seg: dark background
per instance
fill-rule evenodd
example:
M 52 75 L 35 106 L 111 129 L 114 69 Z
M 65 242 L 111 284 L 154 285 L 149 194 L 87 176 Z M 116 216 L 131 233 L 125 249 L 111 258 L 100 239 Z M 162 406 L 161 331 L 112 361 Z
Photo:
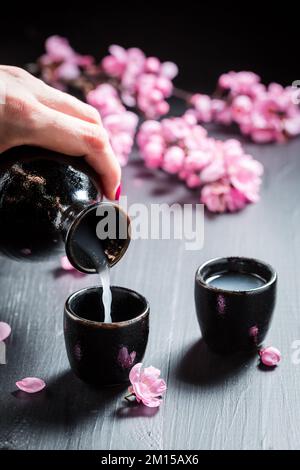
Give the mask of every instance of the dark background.
M 59 259 L 39 264 L 19 263 L 4 258 L 0 263 L 0 319 L 12 325 L 12 333 L 7 350 L 8 364 L 0 367 L 0 449 L 192 449 L 300 449 L 300 364 L 292 362 L 293 344 L 300 339 L 300 212 L 299 207 L 300 137 L 283 144 L 261 145 L 245 142 L 245 150 L 263 163 L 265 170 L 260 203 L 250 205 L 239 213 L 207 216 L 205 220 L 205 238 L 203 250 L 187 251 L 179 240 L 133 240 L 123 260 L 111 270 L 112 284 L 131 288 L 145 295 L 151 306 L 151 324 L 145 364 L 159 367 L 168 384 L 168 391 L 161 409 L 151 417 L 138 407 L 128 407 L 123 398 L 125 391 L 101 391 L 90 389 L 70 372 L 64 345 L 62 317 L 64 303 L 68 295 L 82 287 L 99 283 L 94 276 L 78 276 L 59 271 Z M 300 77 L 299 63 L 299 14 L 291 4 L 244 3 L 237 7 L 225 1 L 226 8 L 215 2 L 194 4 L 184 1 L 179 6 L 140 2 L 133 8 L 113 2 L 94 5 L 85 1 L 75 8 L 73 4 L 67 9 L 52 3 L 37 3 L 33 11 L 27 4 L 12 3 L 10 12 L 5 12 L 2 0 L 0 11 L 0 62 L 20 65 L 36 59 L 43 51 L 43 43 L 47 36 L 54 33 L 68 36 L 73 46 L 83 53 L 94 53 L 100 60 L 110 43 L 141 47 L 149 54 L 176 61 L 181 69 L 177 84 L 188 89 L 212 91 L 219 73 L 232 69 L 250 69 L 260 73 L 265 83 L 274 80 L 287 84 Z M 210 354 L 201 340 L 195 313 L 193 294 L 196 267 L 211 258 L 233 255 L 255 257 L 270 262 L 278 272 L 278 298 L 273 323 L 265 344 L 277 347 L 283 353 L 280 366 L 267 372 L 257 367 L 258 358 L 242 364 L 240 357 L 224 358 Z M 150 204 L 198 202 L 198 192 L 189 192 L 185 186 L 163 173 L 147 170 L 135 152 L 122 174 L 122 192 L 128 196 L 129 204 L 139 202 Z M 29 396 L 16 392 L 14 383 L 22 378 L 33 375 L 44 379 L 48 385 L 43 393 Z M 230 130 L 210 134 L 223 139 L 235 136 Z
M 27 62 L 34 61 L 43 51 L 44 40 L 51 34 L 60 34 L 68 37 L 75 49 L 82 53 L 91 53 L 99 60 L 106 52 L 108 45 L 116 43 L 125 47 L 136 46 L 140 47 L 149 55 L 155 55 L 164 60 L 173 60 L 180 66 L 180 74 L 176 81 L 177 86 L 195 90 L 211 92 L 220 73 L 230 70 L 252 70 L 261 75 L 264 82 L 278 81 L 286 85 L 299 78 L 299 16 L 296 9 L 286 2 L 223 2 L 192 2 L 188 0 L 176 4 L 167 2 L 100 2 L 96 4 L 89 2 L 71 3 L 39 2 L 32 6 L 28 1 L 24 4 L 14 3 L 5 7 L 1 14 L 0 41 L 0 63 L 23 65 Z

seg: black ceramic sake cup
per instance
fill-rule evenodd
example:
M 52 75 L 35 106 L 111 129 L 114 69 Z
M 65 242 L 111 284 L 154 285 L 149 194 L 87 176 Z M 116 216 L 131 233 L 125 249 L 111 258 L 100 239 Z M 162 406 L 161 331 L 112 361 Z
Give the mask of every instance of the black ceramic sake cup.
M 126 288 L 111 286 L 112 296 L 112 323 L 103 323 L 104 317 L 104 311 L 102 301 L 102 287 L 92 287 L 82 289 L 72 294 L 66 301 L 64 312 L 64 334 L 67 353 L 72 370 L 81 380 L 96 386 L 112 386 L 127 383 L 129 379 L 129 372 L 133 365 L 142 361 L 147 345 L 149 329 L 149 316 L 150 310 L 148 302 L 143 296 L 132 290 Z
M 203 339 L 211 350 L 218 353 L 232 353 L 241 351 L 253 352 L 260 346 L 266 335 L 271 321 L 276 299 L 277 274 L 270 265 L 256 259 L 237 257 L 228 257 L 210 260 L 197 269 L 195 279 L 195 299 L 196 311 Z M 221 275 L 228 272 L 232 273 L 249 274 L 257 276 L 263 281 L 259 287 L 247 290 L 229 290 L 212 286 L 208 281 L 214 276 Z

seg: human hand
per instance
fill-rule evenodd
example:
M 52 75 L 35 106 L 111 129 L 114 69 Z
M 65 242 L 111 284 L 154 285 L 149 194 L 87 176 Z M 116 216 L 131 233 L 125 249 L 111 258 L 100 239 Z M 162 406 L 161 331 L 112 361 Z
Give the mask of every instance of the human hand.
M 0 88 L 2 96 L 0 96 L 0 153 L 12 147 L 22 145 L 32 145 L 46 148 L 72 156 L 84 156 L 86 161 L 91 165 L 100 177 L 100 182 L 106 197 L 110 199 L 117 199 L 120 191 L 121 168 L 109 142 L 108 135 L 102 124 L 100 116 L 96 109 L 68 94 L 51 87 L 22 69 L 17 67 L 0 65 Z

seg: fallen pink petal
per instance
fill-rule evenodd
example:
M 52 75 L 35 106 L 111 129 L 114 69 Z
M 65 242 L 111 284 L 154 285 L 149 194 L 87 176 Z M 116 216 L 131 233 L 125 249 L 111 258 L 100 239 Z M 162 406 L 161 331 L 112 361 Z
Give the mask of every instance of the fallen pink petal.
M 16 382 L 16 385 L 18 389 L 27 393 L 36 393 L 44 389 L 46 385 L 46 383 L 41 379 L 33 377 L 28 377 Z
M 0 322 L 0 341 L 3 341 L 10 336 L 11 332 L 11 328 L 10 325 L 5 322 Z
M 160 370 L 152 366 L 142 369 L 142 363 L 138 363 L 130 370 L 129 379 L 132 385 L 127 389 L 131 395 L 134 395 L 138 403 L 142 403 L 146 406 L 154 408 L 160 406 L 162 401 L 161 399 L 167 388 L 166 384 L 164 380 L 160 378 Z
M 277 366 L 281 359 L 281 354 L 279 350 L 276 348 L 271 346 L 261 349 L 259 352 L 260 357 L 261 361 L 264 365 L 268 367 L 272 367 Z

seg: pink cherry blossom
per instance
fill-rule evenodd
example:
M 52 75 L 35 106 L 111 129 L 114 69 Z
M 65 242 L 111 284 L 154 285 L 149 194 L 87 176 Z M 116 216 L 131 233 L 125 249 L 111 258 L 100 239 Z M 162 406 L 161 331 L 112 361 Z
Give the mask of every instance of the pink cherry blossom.
M 223 142 L 209 137 L 206 130 L 195 122 L 193 115 L 189 113 L 180 117 L 163 119 L 161 122 L 145 121 L 141 126 L 137 136 L 140 153 L 146 164 L 149 168 L 160 168 L 171 174 L 176 174 L 190 188 L 201 188 L 200 200 L 211 211 L 215 212 L 236 211 L 242 209 L 249 202 L 258 202 L 263 170 L 262 165 L 245 152 L 240 142 L 235 139 L 230 139 Z
M 291 117 L 286 118 L 284 121 L 283 125 L 284 127 L 284 131 L 287 135 L 291 137 L 296 136 L 300 134 L 300 113 L 297 115 L 295 115 Z
M 56 35 L 48 37 L 45 43 L 46 53 L 40 57 L 39 61 L 41 66 L 42 78 L 47 82 L 60 89 L 65 89 L 65 82 L 74 80 L 80 77 L 81 72 L 81 68 L 84 69 L 90 67 L 94 61 L 92 56 L 78 54 L 71 46 L 66 38 Z
M 197 118 L 200 122 L 204 122 L 207 123 L 212 121 L 213 117 L 212 106 L 212 101 L 211 99 L 208 95 L 196 94 L 194 95 L 193 95 L 190 101 L 191 103 L 194 107 L 196 111 Z
M 160 73 L 161 63 L 158 58 L 154 57 L 148 57 L 145 62 L 145 70 L 148 72 L 156 74 Z
M 121 113 L 106 115 L 103 119 L 103 124 L 105 128 L 108 132 L 109 137 L 112 147 L 122 166 L 126 165 L 134 143 L 134 139 L 136 128 L 138 123 L 138 119 L 137 115 L 132 112 L 128 111 L 124 111 Z
M 201 181 L 200 177 L 196 174 L 186 174 L 184 178 L 186 181 L 186 185 L 190 188 L 196 188 L 200 186 L 201 186 Z
M 9 337 L 11 333 L 11 329 L 10 325 L 5 322 L 0 322 L 0 342 L 3 341 Z
M 221 157 L 223 156 L 218 153 L 217 153 L 207 166 L 205 166 L 201 172 L 201 179 L 202 183 L 208 183 L 216 181 L 220 179 L 226 175 L 225 163 L 223 158 Z
M 172 95 L 173 86 L 172 81 L 178 72 L 177 66 L 171 62 L 167 62 L 161 63 L 159 59 L 155 57 L 146 57 L 144 53 L 138 48 L 133 48 L 125 49 L 119 46 L 114 45 L 109 48 L 110 55 L 106 56 L 101 62 L 101 66 L 104 72 L 109 76 L 119 80 L 119 86 L 121 90 L 121 96 L 123 103 L 129 106 L 136 106 L 147 118 L 152 119 L 165 115 L 169 110 L 169 106 L 165 99 Z
M 167 388 L 166 384 L 164 380 L 160 378 L 160 370 L 152 366 L 142 369 L 142 363 L 138 363 L 130 370 L 129 378 L 131 385 L 128 390 L 130 394 L 134 394 L 138 402 L 141 402 L 145 405 L 149 407 L 159 407 L 162 401 L 161 398 L 164 393 L 165 393 Z
M 106 72 L 110 75 L 114 77 L 121 77 L 124 71 L 126 66 L 127 56 L 126 50 L 122 47 L 117 45 L 111 45 L 109 48 L 110 55 L 103 58 L 102 61 L 102 66 Z
M 172 62 L 168 61 L 161 64 L 161 75 L 171 80 L 173 80 L 178 74 L 178 68 L 176 64 Z
M 173 81 L 179 70 L 173 62 L 162 62 L 154 56 L 147 57 L 139 47 L 126 49 L 117 45 L 110 46 L 109 53 L 96 68 L 90 56 L 82 56 L 76 53 L 65 38 L 54 36 L 46 42 L 46 53 L 41 59 L 42 71 L 55 86 L 62 87 L 70 82 L 73 86 L 77 76 L 81 80 L 81 69 L 86 67 L 84 82 L 90 73 L 94 80 L 85 89 L 86 101 L 98 110 L 114 151 L 122 165 L 126 164 L 134 143 L 134 139 L 138 121 L 137 115 L 127 110 L 125 106 L 135 107 L 150 119 L 141 125 L 137 137 L 138 147 L 147 167 L 154 169 L 159 168 L 170 174 L 176 174 L 190 188 L 199 188 L 201 200 L 210 211 L 220 212 L 241 210 L 247 203 L 258 202 L 263 170 L 262 165 L 245 152 L 240 143 L 233 138 L 223 142 L 208 136 L 207 132 L 198 122 L 215 122 L 225 125 L 233 123 L 239 126 L 241 132 L 257 142 L 281 141 L 300 132 L 300 116 L 298 107 L 293 104 L 293 89 L 273 83 L 267 87 L 261 83 L 259 76 L 252 72 L 231 72 L 221 75 L 218 84 L 218 98 L 198 93 L 189 98 L 190 107 L 184 115 L 155 121 L 169 111 L 167 99 L 173 92 Z M 95 80 L 99 76 L 99 81 Z
M 126 49 L 118 45 L 110 45 L 109 54 L 102 59 L 100 65 L 95 65 L 93 57 L 79 54 L 73 49 L 66 38 L 55 35 L 48 38 L 45 44 L 46 52 L 39 60 L 42 79 L 60 89 L 65 90 L 68 84 L 85 83 L 87 78 L 92 77 L 92 85 L 96 84 L 95 89 L 88 92 L 88 101 L 101 112 L 102 117 L 117 112 L 121 112 L 122 106 L 135 107 L 148 119 L 157 119 L 167 114 L 171 110 L 167 101 L 174 91 L 173 80 L 178 73 L 178 66 L 172 62 L 162 62 L 155 56 L 147 57 L 141 49 L 135 47 Z M 215 122 L 222 125 L 237 125 L 241 133 L 256 143 L 281 142 L 300 134 L 300 112 L 293 87 L 284 87 L 274 82 L 267 86 L 262 83 L 260 77 L 252 71 L 231 71 L 221 75 L 218 79 L 216 93 L 211 97 L 201 93 L 197 93 L 186 99 L 191 108 L 185 117 L 197 119 L 199 123 Z M 127 161 L 125 148 L 129 148 L 129 139 L 122 136 L 115 139 L 115 148 L 122 148 L 120 159 L 121 163 Z M 102 86 L 109 85 L 110 81 L 116 93 L 104 94 L 98 91 L 96 76 Z M 82 84 L 85 93 L 89 86 Z M 191 95 L 181 90 L 181 95 Z
M 190 100 L 190 104 L 198 122 L 209 122 L 213 121 L 223 125 L 237 124 L 241 133 L 247 136 L 256 143 L 283 142 L 288 138 L 300 134 L 300 110 L 294 99 L 294 90 L 290 87 L 283 88 L 280 84 L 272 83 L 267 87 L 260 81 L 260 77 L 252 72 L 232 72 L 221 75 L 218 82 L 218 93 L 221 98 L 211 98 L 207 95 L 195 94 Z
M 231 106 L 231 112 L 233 120 L 237 122 L 242 122 L 244 119 L 247 120 L 249 115 L 251 112 L 253 108 L 253 103 L 250 97 L 246 95 L 239 95 L 233 99 Z
M 260 82 L 260 77 L 256 74 L 252 72 L 248 71 L 236 72 L 232 71 L 221 75 L 219 79 L 218 84 L 220 88 L 226 90 L 230 90 L 234 96 L 235 95 L 246 94 L 246 95 L 251 94 L 253 87 Z
M 80 76 L 80 71 L 77 65 L 77 64 L 70 62 L 65 62 L 58 66 L 56 70 L 56 79 L 66 81 L 71 80 L 69 81 L 74 80 Z
M 87 102 L 98 110 L 102 118 L 108 115 L 115 114 L 119 114 L 125 112 L 125 109 L 120 100 L 116 90 L 112 85 L 108 84 L 102 84 L 97 87 L 89 92 L 86 97 Z
M 271 346 L 261 349 L 259 352 L 260 357 L 261 361 L 265 366 L 272 367 L 277 366 L 281 359 L 281 354 L 279 350 L 276 348 Z
M 45 45 L 47 55 L 51 58 L 53 62 L 60 62 L 67 61 L 73 58 L 74 54 L 75 54 L 67 39 L 63 37 L 57 35 L 53 35 L 46 40 Z
M 42 379 L 33 377 L 28 377 L 16 382 L 16 384 L 17 388 L 27 393 L 36 393 L 44 389 L 46 385 L 46 384 Z
M 163 162 L 164 148 L 164 144 L 159 141 L 153 140 L 155 141 L 150 141 L 146 143 L 143 147 L 141 151 L 141 154 L 145 161 L 147 167 L 152 168 L 160 168 Z
M 230 181 L 233 187 L 246 196 L 247 199 L 252 202 L 258 202 L 258 190 L 261 184 L 261 176 L 263 173 L 263 167 L 261 163 L 255 160 L 249 155 L 244 155 L 243 158 L 239 158 L 235 165 L 230 164 L 227 169 L 227 173 Z
M 164 170 L 172 174 L 176 173 L 182 168 L 185 157 L 185 153 L 184 153 L 183 149 L 178 146 L 170 146 L 166 151 L 164 155 L 164 159 L 162 167 Z
M 185 161 L 185 169 L 189 172 L 196 172 L 201 170 L 209 164 L 212 160 L 213 156 L 211 152 L 208 152 L 203 149 L 198 151 L 195 147 L 195 149 L 188 152 Z
M 156 90 L 160 91 L 164 97 L 168 97 L 171 96 L 173 88 L 172 82 L 165 76 L 160 76 L 156 78 L 155 84 Z
M 235 212 L 240 210 L 244 208 L 249 201 L 249 199 L 247 199 L 246 195 L 235 188 L 230 186 L 230 190 L 224 195 L 224 198 L 226 206 L 227 211 L 231 212 Z
M 102 118 L 103 124 L 108 133 L 109 138 L 113 149 L 118 158 L 121 165 L 125 165 L 133 146 L 135 133 L 138 122 L 138 118 L 136 114 L 127 110 L 123 105 L 115 88 L 109 84 L 101 84 L 87 94 L 87 102 L 98 110 Z
M 204 185 L 201 192 L 201 196 L 200 200 L 207 207 L 209 211 L 214 212 L 221 213 L 227 210 L 231 212 L 242 209 L 246 205 L 247 201 L 245 197 L 237 191 L 233 191 L 229 183 L 223 180 Z

